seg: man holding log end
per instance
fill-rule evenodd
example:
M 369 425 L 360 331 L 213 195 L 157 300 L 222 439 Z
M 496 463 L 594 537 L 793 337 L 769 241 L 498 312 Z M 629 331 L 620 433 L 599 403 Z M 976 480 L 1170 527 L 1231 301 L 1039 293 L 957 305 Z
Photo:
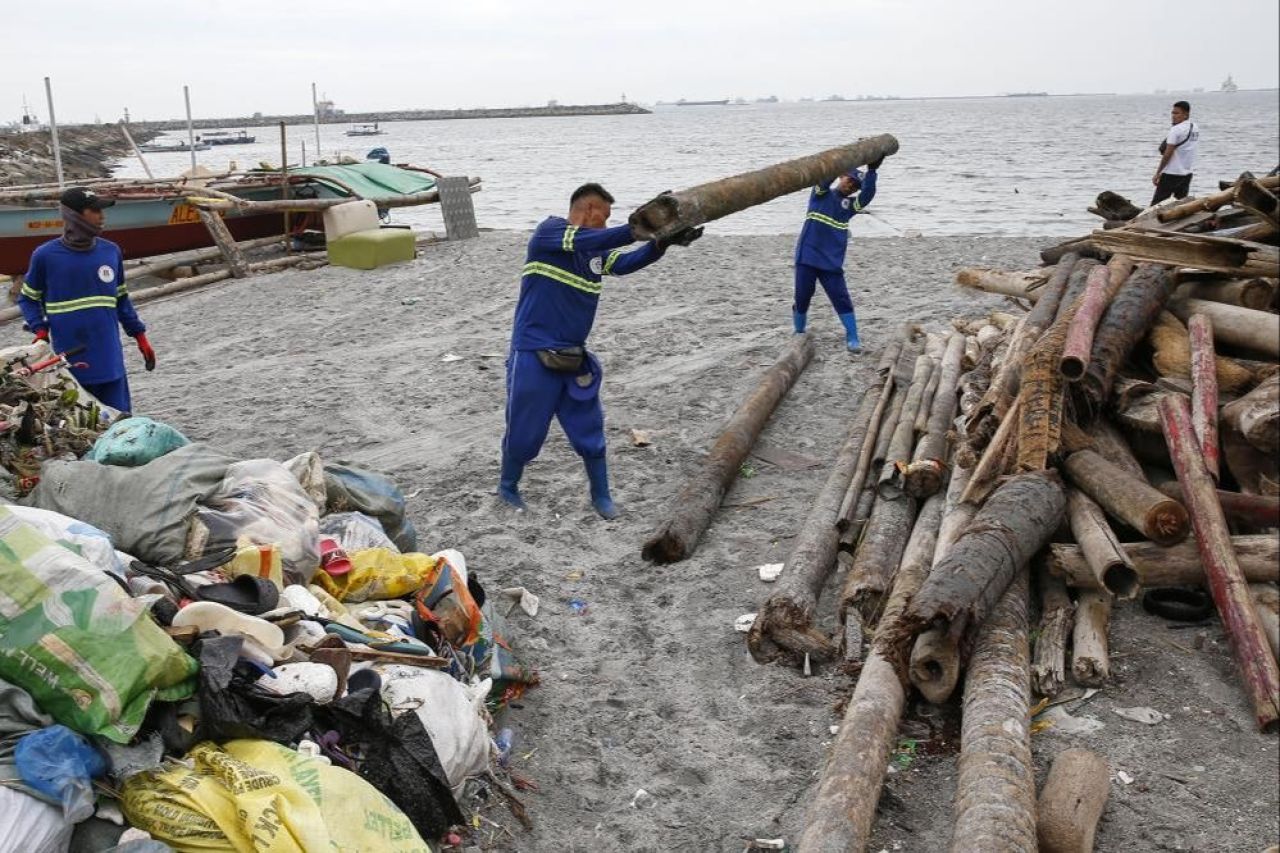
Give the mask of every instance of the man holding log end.
M 620 514 L 609 493 L 602 406 L 598 397 L 603 372 L 599 360 L 585 348 L 593 323 L 605 277 L 632 273 L 660 259 L 670 244 L 686 246 L 701 235 L 702 228 L 687 228 L 667 238 L 649 241 L 631 250 L 622 249 L 635 241 L 631 225 L 606 228 L 614 199 L 599 183 L 586 183 L 571 194 L 568 218 L 551 216 L 538 225 L 529 241 L 506 368 L 507 405 L 498 496 L 518 511 L 526 508 L 517 486 L 525 466 L 539 454 L 553 417 L 558 419 L 573 448 L 583 459 L 590 486 L 590 498 L 597 513 L 608 520 Z
M 1197 153 L 1199 131 L 1190 119 L 1191 105 L 1185 101 L 1177 101 L 1171 107 L 1171 129 L 1158 148 L 1162 157 L 1151 182 L 1156 188 L 1151 202 L 1153 206 L 1170 197 L 1181 199 L 1188 195 Z
M 848 290 L 843 269 L 848 242 L 850 220 L 870 203 L 876 192 L 877 170 L 883 160 L 883 156 L 868 164 L 866 173 L 853 169 L 839 176 L 834 185 L 818 184 L 812 189 L 805 220 L 796 246 L 793 316 L 794 329 L 797 335 L 806 331 L 807 315 L 817 282 L 821 284 L 845 329 L 847 349 L 854 354 L 861 351 L 854 309 Z

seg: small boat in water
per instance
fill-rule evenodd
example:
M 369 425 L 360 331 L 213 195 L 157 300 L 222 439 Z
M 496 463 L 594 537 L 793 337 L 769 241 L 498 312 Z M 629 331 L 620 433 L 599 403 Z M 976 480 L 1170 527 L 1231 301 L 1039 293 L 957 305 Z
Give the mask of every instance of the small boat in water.
M 681 98 L 676 103 L 677 106 L 710 106 L 715 105 L 717 106 L 729 104 L 729 99 L 713 100 L 688 100 Z
M 216 146 L 236 144 L 248 144 L 256 142 L 256 137 L 247 134 L 247 130 L 242 130 L 236 131 L 229 131 L 219 130 L 207 131 L 196 137 L 198 143 L 202 142 L 212 146 Z
M 1232 74 L 1228 74 L 1227 78 L 1221 83 L 1219 91 L 1225 93 L 1234 93 L 1238 91 L 1238 85 L 1234 82 Z
M 380 129 L 378 123 L 372 123 L 370 124 L 354 124 L 351 129 L 347 130 L 345 135 L 349 137 L 356 137 L 381 135 L 385 132 Z
M 209 143 L 197 140 L 194 145 L 180 140 L 173 140 L 168 142 L 161 141 L 141 145 L 139 150 L 145 153 L 177 153 L 195 151 L 202 151 L 211 149 Z

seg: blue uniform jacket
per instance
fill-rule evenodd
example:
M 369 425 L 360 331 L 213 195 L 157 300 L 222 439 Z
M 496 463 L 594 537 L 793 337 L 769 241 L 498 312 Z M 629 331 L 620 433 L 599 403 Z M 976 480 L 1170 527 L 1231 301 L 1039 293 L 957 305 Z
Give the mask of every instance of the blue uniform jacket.
M 32 255 L 18 302 L 28 328 L 35 333 L 44 328 L 49 331 L 53 350 L 63 352 L 82 345 L 87 349 L 72 357 L 71 361 L 88 363 L 89 367 L 73 371 L 78 381 L 89 384 L 109 382 L 125 376 L 123 352 L 117 325 L 122 326 L 127 334 L 134 337 L 146 330 L 130 301 L 124 279 L 121 250 L 112 242 L 98 237 L 88 251 L 73 250 L 57 239 L 39 246 Z
M 815 186 L 811 194 L 805 221 L 800 234 L 795 253 L 795 263 L 826 270 L 839 270 L 843 268 L 848 241 L 849 220 L 870 203 L 876 193 L 876 172 L 870 169 L 864 176 L 861 188 L 856 198 L 842 196 L 825 185 Z
M 662 253 L 651 241 L 627 252 L 621 248 L 635 242 L 630 225 L 599 229 L 575 227 L 562 217 L 549 217 L 537 226 L 529 242 L 514 322 L 512 348 L 519 351 L 584 346 L 593 324 L 605 275 L 625 275 L 640 269 L 660 258 Z

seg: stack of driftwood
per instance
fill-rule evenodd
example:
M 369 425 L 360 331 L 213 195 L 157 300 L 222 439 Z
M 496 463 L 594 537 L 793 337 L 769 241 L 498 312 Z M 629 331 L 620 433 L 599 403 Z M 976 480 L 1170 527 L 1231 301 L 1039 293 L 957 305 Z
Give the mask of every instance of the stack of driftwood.
M 1151 608 L 1194 604 L 1194 587 L 1207 587 L 1230 641 L 1244 691 L 1263 730 L 1280 722 L 1280 671 L 1277 667 L 1276 582 L 1280 573 L 1280 375 L 1278 178 L 1243 177 L 1214 195 L 1142 211 L 1105 192 L 1096 207 L 1108 226 L 1045 252 L 1046 267 L 1031 271 L 963 270 L 960 283 L 1013 297 L 1026 311 L 960 323 L 944 338 L 909 328 L 882 354 L 877 376 L 788 559 L 776 592 L 764 602 L 747 638 L 755 659 L 803 666 L 839 662 L 859 673 L 797 850 L 862 850 L 867 841 L 906 699 L 913 689 L 937 704 L 962 696 L 961 747 L 953 850 L 1088 850 L 1109 789 L 1107 761 L 1085 749 L 1060 753 L 1037 802 L 1028 728 L 1034 693 L 1051 698 L 1068 680 L 1094 687 L 1109 678 L 1107 632 L 1112 601 L 1151 594 Z M 832 610 L 827 588 L 841 590 Z

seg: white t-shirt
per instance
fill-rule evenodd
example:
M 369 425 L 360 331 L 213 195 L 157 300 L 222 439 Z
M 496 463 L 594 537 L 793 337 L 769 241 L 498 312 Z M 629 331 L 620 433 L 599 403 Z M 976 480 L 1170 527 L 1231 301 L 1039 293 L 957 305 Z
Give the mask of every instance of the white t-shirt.
M 1171 146 L 1178 145 L 1162 173 L 1170 175 L 1187 175 L 1193 173 L 1199 136 L 1199 130 L 1190 119 L 1172 126 L 1166 138 L 1167 145 Z

